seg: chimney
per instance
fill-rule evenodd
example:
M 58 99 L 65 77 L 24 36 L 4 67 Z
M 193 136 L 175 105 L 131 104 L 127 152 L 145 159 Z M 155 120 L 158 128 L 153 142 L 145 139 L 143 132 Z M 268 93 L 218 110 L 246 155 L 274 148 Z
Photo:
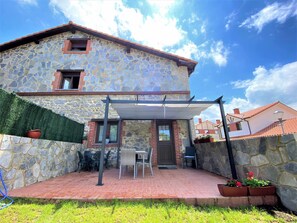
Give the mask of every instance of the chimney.
M 235 108 L 234 110 L 233 108 L 234 114 L 240 114 L 240 112 L 239 108 Z
M 200 118 L 198 120 L 200 125 L 202 123 L 202 119 Z
M 220 120 L 216 120 L 216 124 L 219 125 L 221 124 L 221 121 Z

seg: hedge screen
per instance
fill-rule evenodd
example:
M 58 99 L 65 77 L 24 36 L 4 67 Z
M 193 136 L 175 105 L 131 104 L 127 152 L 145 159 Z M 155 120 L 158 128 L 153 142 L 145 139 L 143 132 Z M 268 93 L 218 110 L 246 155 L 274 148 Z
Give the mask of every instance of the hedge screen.
M 84 124 L 81 124 L 63 116 L 59 115 L 55 113 L 50 110 L 46 109 L 25 100 L 24 100 L 12 93 L 8 93 L 0 88 L 0 134 L 5 134 L 21 136 L 26 136 L 26 132 L 31 129 L 41 129 L 41 139 L 81 143 L 83 135 L 84 129 Z

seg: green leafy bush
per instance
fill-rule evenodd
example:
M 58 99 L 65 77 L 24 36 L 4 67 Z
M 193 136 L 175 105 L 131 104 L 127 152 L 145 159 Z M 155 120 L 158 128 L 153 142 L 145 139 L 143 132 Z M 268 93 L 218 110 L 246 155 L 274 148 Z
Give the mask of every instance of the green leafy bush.
M 244 185 L 249 186 L 254 188 L 257 187 L 263 187 L 271 185 L 271 182 L 269 180 L 265 180 L 254 178 L 254 173 L 252 172 L 248 172 L 247 175 L 247 179 L 246 177 L 243 181 Z

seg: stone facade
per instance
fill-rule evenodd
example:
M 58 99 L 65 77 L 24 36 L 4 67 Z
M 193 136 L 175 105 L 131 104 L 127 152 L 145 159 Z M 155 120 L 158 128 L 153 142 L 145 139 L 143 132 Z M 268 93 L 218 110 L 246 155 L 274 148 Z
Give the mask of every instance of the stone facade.
M 9 190 L 27 186 L 31 184 L 66 174 L 75 171 L 77 168 L 78 160 L 77 151 L 82 149 L 82 144 L 72 143 L 66 142 L 37 139 L 7 135 L 0 135 L 0 168 L 3 174 L 5 182 Z
M 42 39 L 39 44 L 30 43 L 5 51 L 0 54 L 0 65 L 1 69 L 0 74 L 0 87 L 9 91 L 22 92 L 53 92 L 51 84 L 55 79 L 54 73 L 59 69 L 83 69 L 86 74 L 84 78 L 85 83 L 82 91 L 182 91 L 189 90 L 188 75 L 187 67 L 183 66 L 177 66 L 176 62 L 141 51 L 133 49 L 127 54 L 126 47 L 121 45 L 92 36 L 84 33 L 78 32 L 74 34 L 70 32 L 66 32 L 57 35 Z M 90 38 L 91 42 L 91 51 L 87 54 L 64 54 L 62 50 L 64 46 L 64 41 L 68 38 Z
M 189 100 L 189 75 L 187 67 L 179 64 L 175 61 L 132 48 L 128 52 L 127 47 L 114 42 L 105 40 L 79 31 L 74 33 L 66 32 L 41 39 L 38 44 L 32 42 L 4 51 L 0 53 L 0 88 L 10 91 L 23 93 L 34 92 L 22 97 L 50 110 L 79 122 L 85 124 L 85 134 L 89 136 L 87 145 L 88 149 L 96 149 L 102 145 L 94 143 L 94 139 L 97 129 L 97 124 L 95 120 L 103 120 L 105 104 L 101 101 L 106 98 L 108 92 L 112 92 L 111 99 L 144 100 L 163 100 L 166 94 L 166 100 Z M 151 121 L 125 121 L 121 134 L 121 145 L 146 149 L 151 146 L 156 150 L 152 128 Z M 78 90 L 64 90 L 58 89 L 61 83 L 61 75 L 60 70 L 80 70 L 81 73 Z M 69 38 L 88 38 L 88 50 L 84 54 L 67 52 L 67 42 L 69 46 Z M 185 139 L 187 130 L 181 122 L 180 128 L 175 149 L 180 151 L 180 138 Z M 111 105 L 109 112 L 109 119 L 119 119 L 118 115 Z M 107 149 L 116 151 L 118 144 L 107 145 Z M 143 96 L 136 92 L 144 92 Z M 152 94 L 144 94 L 148 92 L 152 92 Z M 38 96 L 40 92 L 44 94 Z
M 296 212 L 297 212 L 297 134 L 292 135 L 278 136 L 264 138 L 260 138 L 241 140 L 237 140 L 231 141 L 232 147 L 238 178 L 241 179 L 245 178 L 248 171 L 253 171 L 256 177 L 269 180 L 275 185 L 277 186 L 277 192 L 283 204 L 288 208 Z M 198 163 L 199 167 L 208 171 L 227 177 L 231 178 L 231 172 L 227 150 L 225 142 L 218 142 L 214 143 L 195 144 L 198 155 Z

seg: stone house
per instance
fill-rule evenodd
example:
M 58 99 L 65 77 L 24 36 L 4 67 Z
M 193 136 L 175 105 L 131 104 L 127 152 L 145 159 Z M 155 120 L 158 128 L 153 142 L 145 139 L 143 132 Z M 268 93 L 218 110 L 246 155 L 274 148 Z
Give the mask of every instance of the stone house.
M 85 133 L 87 137 L 86 147 L 97 149 L 102 145 L 102 138 L 104 111 L 104 104 L 102 100 L 108 96 L 113 99 L 130 100 L 186 100 L 190 100 L 189 78 L 198 62 L 154 49 L 106 34 L 69 22 L 69 23 L 19 38 L 0 45 L 0 87 L 10 92 L 15 92 L 20 96 L 37 104 L 81 123 L 85 123 Z M 126 146 L 144 149 L 153 148 L 153 165 L 178 165 L 180 161 L 180 156 L 182 144 L 191 145 L 191 133 L 192 125 L 188 119 L 166 118 L 161 119 L 125 120 L 120 119 L 119 114 L 111 107 L 109 111 L 107 134 L 109 141 L 106 148 L 115 152 L 120 146 Z M 168 141 L 166 150 L 158 146 L 162 140 Z

